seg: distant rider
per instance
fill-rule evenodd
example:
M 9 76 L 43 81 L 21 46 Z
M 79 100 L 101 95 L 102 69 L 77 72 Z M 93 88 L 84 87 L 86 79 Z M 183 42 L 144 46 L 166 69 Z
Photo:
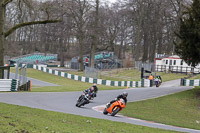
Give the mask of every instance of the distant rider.
M 125 101 L 125 105 L 127 103 L 127 99 L 128 93 L 126 92 L 121 93 L 123 94 L 116 96 L 118 97 L 114 99 L 116 100 L 112 100 L 108 105 L 109 106 L 116 101 L 120 100 L 118 99 L 123 99 Z
M 154 80 L 156 85 L 157 83 L 158 85 L 159 87 L 162 81 L 161 77 L 160 76 L 156 76 L 155 80 Z
M 97 88 L 96 84 L 93 84 L 91 87 L 83 91 L 85 94 L 89 94 L 93 99 L 94 96 L 95 98 L 98 91 L 98 86 Z

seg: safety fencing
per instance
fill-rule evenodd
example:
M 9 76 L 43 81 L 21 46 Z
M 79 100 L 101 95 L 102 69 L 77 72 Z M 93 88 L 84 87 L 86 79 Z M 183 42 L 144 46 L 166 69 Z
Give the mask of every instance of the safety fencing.
M 181 79 L 181 85 L 184 86 L 200 86 L 200 79 L 191 80 L 187 79 Z
M 150 81 L 147 79 L 143 79 L 140 81 L 115 81 L 99 79 L 83 77 L 84 76 L 73 75 L 68 73 L 62 72 L 55 70 L 45 67 L 37 65 L 33 65 L 33 68 L 47 73 L 63 77 L 74 80 L 85 82 L 91 83 L 95 83 L 101 85 L 113 86 L 130 87 L 150 87 Z
M 0 79 L 0 91 L 17 91 L 17 90 L 19 86 L 19 81 L 15 79 Z
M 168 72 L 166 71 L 177 73 L 187 73 L 185 74 L 190 73 L 196 73 L 196 74 L 200 73 L 200 68 L 190 67 L 177 66 L 173 66 L 161 65 L 156 65 L 156 67 L 155 71 L 158 72 Z

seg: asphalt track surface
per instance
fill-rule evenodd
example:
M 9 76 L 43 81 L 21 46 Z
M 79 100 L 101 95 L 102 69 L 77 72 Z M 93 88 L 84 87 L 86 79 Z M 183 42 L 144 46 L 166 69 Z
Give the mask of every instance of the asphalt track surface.
M 109 115 L 104 115 L 101 111 L 105 105 L 107 103 L 112 100 L 118 95 L 125 91 L 129 93 L 128 97 L 128 101 L 137 101 L 158 97 L 175 93 L 183 91 L 190 89 L 192 89 L 192 87 L 178 87 L 177 82 L 175 84 L 174 81 L 170 81 L 171 87 L 165 87 L 169 84 L 163 84 L 163 87 L 155 88 L 157 87 L 145 88 L 137 88 L 122 90 L 116 90 L 100 91 L 98 92 L 98 96 L 88 104 L 83 107 L 79 108 L 75 107 L 76 101 L 78 97 L 83 93 L 81 92 L 43 92 L 21 93 L 17 93 L 19 92 L 11 93 L 0 93 L 0 102 L 17 105 L 25 106 L 33 108 L 37 108 L 46 110 L 66 113 L 71 114 L 84 116 L 97 118 L 109 120 L 114 121 L 122 122 L 151 127 L 177 131 L 182 132 L 200 133 L 200 130 L 189 129 L 162 124 L 152 122 L 133 118 L 130 118 L 118 115 L 114 117 L 113 117 Z M 134 114 L 134 109 L 133 112 Z

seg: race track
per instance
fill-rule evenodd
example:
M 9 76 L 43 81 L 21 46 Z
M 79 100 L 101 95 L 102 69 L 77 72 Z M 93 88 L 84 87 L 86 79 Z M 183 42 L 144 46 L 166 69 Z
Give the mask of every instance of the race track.
M 0 93 L 0 102 L 12 104 L 25 106 L 29 107 L 42 109 L 47 110 L 72 114 L 90 117 L 105 119 L 109 120 L 129 123 L 133 124 L 146 126 L 150 127 L 159 128 L 178 131 L 185 132 L 189 132 L 200 133 L 200 131 L 199 130 L 195 130 L 182 128 L 171 126 L 149 122 L 141 120 L 129 118 L 121 116 L 112 117 L 108 115 L 103 115 L 102 112 L 96 111 L 95 112 L 94 108 L 98 109 L 98 106 L 103 105 L 114 99 L 117 95 L 121 94 L 123 91 L 127 91 L 129 93 L 128 97 L 128 101 L 137 101 L 152 98 L 170 94 L 190 89 L 193 87 L 163 87 L 155 88 L 157 87 L 152 87 L 150 88 L 137 88 L 122 90 L 118 90 L 100 91 L 98 92 L 98 96 L 89 104 L 88 104 L 83 107 L 79 108 L 75 107 L 76 101 L 78 97 L 83 93 L 81 92 L 46 92 L 40 93 L 42 92 L 30 93 Z

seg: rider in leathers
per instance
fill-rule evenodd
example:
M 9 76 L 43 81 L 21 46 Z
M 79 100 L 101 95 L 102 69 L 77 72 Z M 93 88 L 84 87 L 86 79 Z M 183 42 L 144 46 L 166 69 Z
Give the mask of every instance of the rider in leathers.
M 127 92 L 123 92 L 120 96 L 119 94 L 116 99 L 111 101 L 107 106 L 109 106 L 116 101 L 120 99 L 123 99 L 125 101 L 125 105 L 127 103 L 127 99 L 128 93 Z
M 96 85 L 97 84 L 93 84 L 93 86 L 88 89 L 87 89 L 83 91 L 85 94 L 89 94 L 93 99 L 94 96 L 95 98 L 98 90 L 98 89 Z

